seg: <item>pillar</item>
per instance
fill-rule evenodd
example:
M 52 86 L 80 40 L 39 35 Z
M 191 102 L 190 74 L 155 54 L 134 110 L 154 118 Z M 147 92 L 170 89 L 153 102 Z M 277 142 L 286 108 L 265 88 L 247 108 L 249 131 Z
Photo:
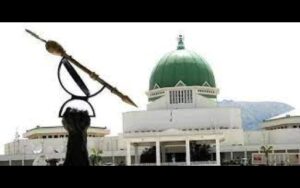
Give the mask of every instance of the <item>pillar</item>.
M 137 165 L 139 162 L 138 147 L 138 144 L 134 144 L 135 154 L 135 164 Z
M 186 165 L 190 166 L 190 143 L 189 139 L 186 139 L 185 144 L 186 142 Z
M 126 162 L 129 167 L 131 164 L 131 153 L 130 148 L 131 150 L 131 145 L 130 141 L 127 141 L 127 157 Z
M 244 154 L 244 159 L 242 160 L 243 164 L 244 165 L 248 165 L 248 158 L 247 153 L 247 149 L 245 149 Z
M 156 165 L 159 166 L 161 165 L 160 152 L 160 142 L 158 141 L 156 141 Z
M 162 144 L 161 148 L 162 154 L 162 163 L 165 163 L 166 161 L 166 149 Z
M 219 139 L 216 139 L 216 157 L 217 165 L 221 165 L 220 152 L 220 146 Z

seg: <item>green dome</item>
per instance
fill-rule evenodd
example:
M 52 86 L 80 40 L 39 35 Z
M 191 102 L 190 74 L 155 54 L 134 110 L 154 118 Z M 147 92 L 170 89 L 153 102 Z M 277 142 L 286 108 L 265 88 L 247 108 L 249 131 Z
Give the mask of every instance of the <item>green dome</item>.
M 185 50 L 182 39 L 180 37 L 178 45 L 177 50 L 171 52 L 162 57 L 152 72 L 150 79 L 149 90 L 155 89 L 158 84 L 159 88 L 170 87 L 175 87 L 178 82 L 181 81 L 187 86 L 205 86 L 216 87 L 214 75 L 212 70 L 207 62 L 196 53 L 192 51 Z

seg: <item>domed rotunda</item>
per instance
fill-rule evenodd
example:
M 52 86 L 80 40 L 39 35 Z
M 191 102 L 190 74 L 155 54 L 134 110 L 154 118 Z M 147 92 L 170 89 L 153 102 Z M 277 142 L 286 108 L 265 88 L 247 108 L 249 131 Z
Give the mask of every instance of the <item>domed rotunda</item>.
M 162 109 L 203 107 L 214 106 L 216 105 L 216 99 L 219 91 L 216 87 L 215 78 L 212 70 L 209 64 L 195 52 L 185 49 L 182 35 L 180 35 L 178 39 L 178 44 L 177 49 L 164 55 L 157 64 L 152 71 L 149 83 L 149 91 L 147 92 L 148 98 L 150 102 L 156 101 L 148 105 L 148 110 L 161 108 Z

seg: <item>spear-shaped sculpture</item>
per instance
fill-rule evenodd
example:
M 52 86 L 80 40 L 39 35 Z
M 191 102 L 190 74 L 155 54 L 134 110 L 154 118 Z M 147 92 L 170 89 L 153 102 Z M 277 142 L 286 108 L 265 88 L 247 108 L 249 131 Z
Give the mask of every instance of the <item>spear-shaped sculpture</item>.
M 102 79 L 94 72 L 90 70 L 81 64 L 77 61 L 71 56 L 67 54 L 63 47 L 58 43 L 56 41 L 48 40 L 48 41 L 38 36 L 38 35 L 27 29 L 25 29 L 26 31 L 27 32 L 33 36 L 46 44 L 46 48 L 49 53 L 63 57 L 67 59 L 76 66 L 80 69 L 86 73 L 93 79 L 97 81 L 112 92 L 113 93 L 118 96 L 125 102 L 136 107 L 138 106 L 130 99 L 130 98 L 119 91 L 118 90 L 118 89 L 112 86 L 108 83 Z

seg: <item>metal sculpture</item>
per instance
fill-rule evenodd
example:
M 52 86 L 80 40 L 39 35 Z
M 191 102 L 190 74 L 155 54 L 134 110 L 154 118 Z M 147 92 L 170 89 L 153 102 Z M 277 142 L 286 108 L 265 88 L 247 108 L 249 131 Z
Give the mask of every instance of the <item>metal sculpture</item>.
M 63 109 L 68 102 L 75 100 L 82 100 L 86 102 L 91 108 L 93 113 L 90 117 L 95 117 L 95 112 L 93 107 L 88 101 L 88 99 L 95 96 L 100 93 L 106 88 L 110 90 L 114 94 L 121 98 L 123 102 L 138 107 L 127 95 L 122 94 L 116 87 L 114 87 L 98 76 L 97 74 L 81 64 L 71 56 L 67 54 L 63 47 L 55 41 L 49 40 L 48 41 L 42 38 L 30 30 L 26 29 L 26 31 L 34 37 L 45 43 L 46 50 L 50 53 L 56 55 L 61 56 L 62 58 L 58 67 L 58 76 L 59 82 L 61 86 L 65 91 L 71 95 L 71 99 L 67 100 L 60 109 L 59 113 L 59 117 L 62 117 L 62 113 Z M 85 95 L 83 96 L 79 96 L 74 94 L 68 90 L 66 88 L 63 84 L 61 80 L 60 71 L 63 64 L 70 75 L 77 85 Z M 79 68 L 81 70 L 86 73 L 94 80 L 98 82 L 102 85 L 102 88 L 95 93 L 91 94 L 88 88 L 74 68 L 72 64 Z
M 58 67 L 58 79 L 61 86 L 65 91 L 71 95 L 71 99 L 67 100 L 61 107 L 59 113 L 59 117 L 62 117 L 62 123 L 64 127 L 68 133 L 68 139 L 66 157 L 64 162 L 64 166 L 89 166 L 89 161 L 87 147 L 87 130 L 90 125 L 90 117 L 95 117 L 95 112 L 93 107 L 88 101 L 89 98 L 95 96 L 100 93 L 106 88 L 119 97 L 125 102 L 136 107 L 138 106 L 127 96 L 122 93 L 116 88 L 111 85 L 98 76 L 95 72 L 93 72 L 81 64 L 72 57 L 65 52 L 64 48 L 60 44 L 56 42 L 51 40 L 47 41 L 43 39 L 31 31 L 26 29 L 26 33 L 27 32 L 33 36 L 46 44 L 46 48 L 49 53 L 62 57 Z M 74 94 L 68 90 L 63 84 L 61 79 L 60 72 L 62 65 L 64 66 L 71 77 L 84 94 L 83 96 L 79 96 Z M 72 64 L 76 66 L 91 77 L 102 85 L 102 88 L 92 95 L 84 82 L 74 68 Z M 81 111 L 74 108 L 68 107 L 63 115 L 62 112 L 66 104 L 73 100 L 81 100 L 87 102 L 91 108 L 93 114 L 89 115 L 87 111 Z M 57 163 L 57 160 L 48 161 L 53 165 Z

